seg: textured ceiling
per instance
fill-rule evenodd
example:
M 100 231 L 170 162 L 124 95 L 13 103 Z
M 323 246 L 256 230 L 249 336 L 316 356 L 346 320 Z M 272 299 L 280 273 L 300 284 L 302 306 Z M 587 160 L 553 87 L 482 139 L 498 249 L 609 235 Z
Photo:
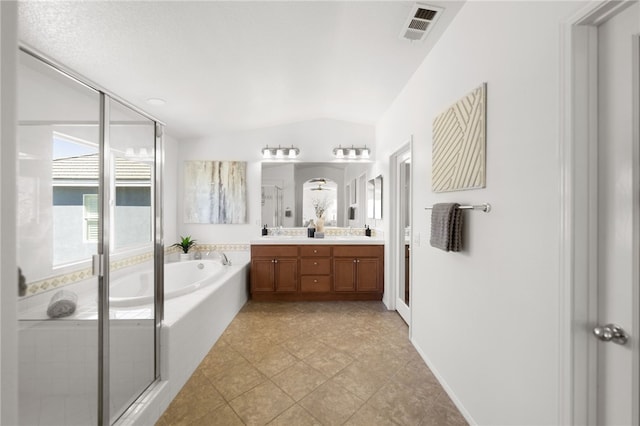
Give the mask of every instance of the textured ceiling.
M 270 2 L 152 2 L 55 2 L 20 2 L 19 7 L 19 33 L 21 41 L 79 73 L 167 123 L 167 131 L 178 139 L 205 136 L 222 132 L 250 129 L 318 118 L 328 118 L 373 124 L 390 105 L 420 64 L 437 38 L 462 5 L 458 2 L 440 1 L 427 2 L 445 8 L 445 12 L 425 42 L 409 42 L 398 37 L 414 2 Z M 164 98 L 168 103 L 161 107 L 146 104 L 147 98 Z

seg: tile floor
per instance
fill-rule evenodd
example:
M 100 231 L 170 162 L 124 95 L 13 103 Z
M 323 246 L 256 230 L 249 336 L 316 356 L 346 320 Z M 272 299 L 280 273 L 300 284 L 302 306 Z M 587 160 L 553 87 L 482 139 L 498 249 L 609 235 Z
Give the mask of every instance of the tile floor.
M 382 302 L 338 302 L 270 303 L 248 302 L 232 322 L 158 421 L 156 426 L 183 425 L 355 425 L 467 425 L 464 420 L 407 338 L 408 328 L 396 312 L 386 310 Z

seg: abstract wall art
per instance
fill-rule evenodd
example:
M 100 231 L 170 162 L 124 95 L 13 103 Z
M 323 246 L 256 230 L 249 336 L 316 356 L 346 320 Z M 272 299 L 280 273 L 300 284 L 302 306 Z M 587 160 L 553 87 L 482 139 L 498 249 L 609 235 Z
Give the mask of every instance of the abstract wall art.
M 244 224 L 247 220 L 247 205 L 246 162 L 234 161 L 185 161 L 184 166 L 184 223 L 229 224 Z
M 486 82 L 479 86 L 434 119 L 433 125 L 432 152 L 432 191 L 437 192 L 445 192 L 479 188 L 485 188 L 486 182 Z

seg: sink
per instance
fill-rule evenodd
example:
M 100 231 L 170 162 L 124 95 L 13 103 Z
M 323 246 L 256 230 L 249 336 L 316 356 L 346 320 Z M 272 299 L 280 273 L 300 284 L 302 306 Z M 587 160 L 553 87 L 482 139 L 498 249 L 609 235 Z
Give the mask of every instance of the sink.
M 297 239 L 306 238 L 306 236 L 300 235 L 266 235 L 268 236 L 263 236 L 260 238 L 265 239 L 272 239 L 276 240 L 285 239 Z

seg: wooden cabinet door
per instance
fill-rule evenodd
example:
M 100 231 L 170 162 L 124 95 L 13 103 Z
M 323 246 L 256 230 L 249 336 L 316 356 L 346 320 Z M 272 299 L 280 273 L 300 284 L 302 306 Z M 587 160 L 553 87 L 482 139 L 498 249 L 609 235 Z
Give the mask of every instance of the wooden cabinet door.
M 273 259 L 264 259 L 254 258 L 251 262 L 251 288 L 252 292 L 270 292 L 274 291 L 274 266 Z
M 275 290 L 281 292 L 293 292 L 297 291 L 298 275 L 298 263 L 297 258 L 279 258 L 275 260 Z
M 352 258 L 334 258 L 334 291 L 338 292 L 341 291 L 356 291 L 356 260 Z
M 357 267 L 357 291 L 380 291 L 379 280 L 379 262 L 378 258 L 359 258 L 356 263 Z

